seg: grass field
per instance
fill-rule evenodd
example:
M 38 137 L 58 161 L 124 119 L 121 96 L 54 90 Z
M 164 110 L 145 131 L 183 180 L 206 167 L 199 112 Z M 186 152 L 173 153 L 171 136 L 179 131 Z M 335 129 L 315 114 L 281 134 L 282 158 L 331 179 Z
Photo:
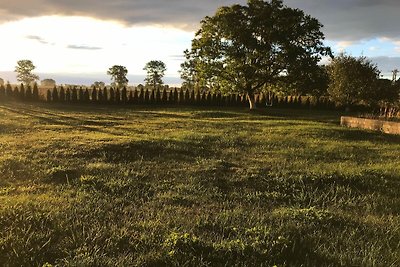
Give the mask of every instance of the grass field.
M 400 137 L 339 127 L 339 113 L 272 109 L 256 113 L 241 109 L 162 108 L 150 107 L 119 108 L 115 107 L 38 105 L 3 103 L 0 107 L 0 263 L 5 266 L 41 266 L 45 264 L 64 266 L 327 266 L 400 266 Z

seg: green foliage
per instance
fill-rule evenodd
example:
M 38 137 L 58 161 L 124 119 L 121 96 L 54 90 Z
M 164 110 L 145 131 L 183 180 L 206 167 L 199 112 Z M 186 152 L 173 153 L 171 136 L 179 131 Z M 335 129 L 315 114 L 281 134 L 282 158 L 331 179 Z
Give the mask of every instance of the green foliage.
M 32 73 L 32 72 L 35 68 L 31 60 L 20 60 L 18 61 L 17 62 L 17 66 L 15 67 L 15 71 L 17 74 L 17 80 L 20 82 L 24 83 L 25 85 L 29 85 L 33 83 L 38 80 L 39 80 L 39 76 Z
M 166 66 L 164 62 L 157 60 L 153 60 L 145 64 L 144 70 L 146 70 L 147 74 L 147 76 L 145 80 L 146 84 L 146 86 L 151 86 L 155 90 L 164 83 L 162 79 L 164 77 L 166 69 Z
M 126 67 L 119 65 L 115 65 L 111 67 L 110 67 L 108 71 L 107 70 L 107 75 L 110 75 L 112 80 L 117 88 L 119 88 L 127 85 L 129 81 L 127 78 L 128 71 Z
M 316 66 L 322 55 L 330 54 L 329 48 L 323 46 L 322 40 L 324 36 L 320 29 L 322 25 L 315 19 L 298 9 L 293 9 L 283 5 L 282 1 L 276 0 L 269 2 L 258 0 L 250 0 L 246 6 L 236 5 L 220 8 L 214 16 L 205 18 L 201 23 L 201 27 L 192 43 L 192 48 L 190 52 L 185 52 L 187 60 L 182 66 L 182 74 L 188 83 L 193 81 L 198 84 L 198 89 L 211 88 L 225 92 L 232 91 L 251 95 L 249 100 L 253 100 L 253 95 L 261 90 L 265 85 L 272 84 L 285 79 L 285 75 L 294 75 L 295 79 L 301 80 L 304 75 L 300 75 L 300 70 L 309 70 Z
M 366 57 L 358 57 L 358 58 L 343 54 L 338 55 L 340 56 L 335 57 L 327 67 L 327 71 L 329 76 L 329 85 L 328 92 L 332 99 L 339 104 L 347 107 L 355 104 L 359 104 L 363 102 L 367 104 L 371 103 L 376 95 L 376 90 L 380 72 L 375 64 L 371 63 Z

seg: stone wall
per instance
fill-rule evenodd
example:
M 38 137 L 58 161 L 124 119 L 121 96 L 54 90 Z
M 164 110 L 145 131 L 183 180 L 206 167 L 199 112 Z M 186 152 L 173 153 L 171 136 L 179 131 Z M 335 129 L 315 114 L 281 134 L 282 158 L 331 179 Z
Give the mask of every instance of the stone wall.
M 341 125 L 343 126 L 355 128 L 359 128 L 378 131 L 381 131 L 385 133 L 392 134 L 399 134 L 400 136 L 400 122 L 396 122 L 380 120 L 370 119 L 351 117 L 347 117 L 343 116 L 342 118 L 341 116 Z

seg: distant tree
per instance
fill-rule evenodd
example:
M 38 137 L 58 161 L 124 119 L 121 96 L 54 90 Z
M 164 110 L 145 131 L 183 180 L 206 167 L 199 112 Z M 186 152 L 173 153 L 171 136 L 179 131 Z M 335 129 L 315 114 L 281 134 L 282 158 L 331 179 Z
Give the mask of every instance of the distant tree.
M 394 106 L 392 105 L 399 103 L 400 105 L 400 83 L 398 82 L 394 82 L 388 79 L 379 79 L 377 82 L 376 89 L 375 89 L 371 98 L 371 104 L 377 106 L 381 107 Z
M 248 95 L 249 104 L 251 109 L 255 108 L 255 95 L 263 89 L 266 85 L 273 84 L 281 80 L 286 75 L 294 75 L 296 70 L 300 69 L 304 66 L 315 66 L 320 60 L 322 56 L 330 54 L 330 49 L 323 45 L 324 34 L 320 30 L 322 26 L 318 20 L 307 15 L 303 11 L 285 6 L 281 0 L 264 1 L 260 0 L 249 0 L 246 6 L 238 5 L 220 7 L 214 16 L 204 18 L 201 23 L 201 27 L 192 42 L 192 47 L 187 58 L 187 65 L 194 68 L 195 76 L 195 81 L 202 83 L 206 82 L 206 86 L 218 91 L 235 92 Z
M 34 82 L 38 80 L 39 80 L 39 76 L 32 73 L 32 72 L 35 68 L 31 60 L 20 60 L 18 61 L 17 62 L 17 66 L 15 67 L 15 71 L 17 74 L 17 80 L 20 82 L 24 83 L 25 85 L 29 85 Z
M 52 87 L 56 86 L 56 81 L 53 79 L 43 79 L 41 82 L 41 86 L 46 87 Z
M 361 102 L 370 103 L 373 99 L 375 95 L 377 84 L 379 78 L 380 72 L 375 64 L 371 63 L 366 57 L 353 57 L 342 53 L 339 56 L 335 57 L 327 67 L 327 71 L 329 76 L 329 83 L 328 92 L 332 99 L 337 103 L 348 108 L 353 105 Z
M 163 81 L 162 79 L 166 70 L 166 66 L 164 62 L 158 60 L 154 60 L 147 63 L 146 64 L 144 68 L 147 72 L 147 76 L 145 80 L 147 86 L 152 86 L 154 90 L 159 86 L 163 85 Z
M 118 65 L 113 65 L 107 72 L 107 74 L 111 76 L 111 79 L 115 85 L 116 86 L 119 88 L 127 85 L 129 81 L 127 78 L 127 75 L 128 71 L 126 67 Z
M 0 80 L 0 86 L 4 85 L 3 86 L 5 85 L 3 84 L 5 84 L 3 79 L 1 77 Z
M 104 88 L 105 87 L 105 83 L 101 81 L 96 81 L 92 84 L 92 88 L 94 85 L 94 87 L 99 88 Z

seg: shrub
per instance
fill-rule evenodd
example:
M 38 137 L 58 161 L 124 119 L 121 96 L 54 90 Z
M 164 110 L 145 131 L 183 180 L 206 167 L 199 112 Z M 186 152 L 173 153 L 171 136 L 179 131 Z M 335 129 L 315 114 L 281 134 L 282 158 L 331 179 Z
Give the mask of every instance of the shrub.
M 103 90 L 103 102 L 106 103 L 108 102 L 108 92 L 106 87 L 104 87 Z
M 6 90 L 3 84 L 1 84 L 0 87 L 0 99 L 4 99 L 6 96 Z
M 59 97 L 61 102 L 64 102 L 66 97 L 64 88 L 63 87 L 62 85 L 60 88 L 59 95 Z
M 51 102 L 52 100 L 52 91 L 51 93 L 50 89 L 48 89 L 47 92 L 46 98 L 47 102 Z
M 35 100 L 39 100 L 39 91 L 37 83 L 35 82 L 33 86 L 32 98 Z
M 73 87 L 71 97 L 71 101 L 75 103 L 78 101 L 78 92 L 76 87 Z
M 54 102 L 58 102 L 59 100 L 59 94 L 56 86 L 54 86 L 52 93 L 52 101 Z
M 96 87 L 93 87 L 92 90 L 91 94 L 91 98 L 92 102 L 97 102 L 98 98 L 97 97 L 97 91 Z
M 84 94 L 84 100 L 87 104 L 90 100 L 89 93 L 89 91 L 86 87 Z
M 120 89 L 117 87 L 115 91 L 115 100 L 117 104 L 120 103 L 121 99 L 121 96 Z
M 126 87 L 123 87 L 122 91 L 121 89 L 121 99 L 123 103 L 127 103 L 128 102 L 127 91 Z
M 13 93 L 12 88 L 9 82 L 6 84 L 6 96 L 8 97 L 12 97 Z
M 80 102 L 84 102 L 84 92 L 82 87 L 80 87 L 78 92 L 78 96 L 80 97 L 78 97 Z
M 67 88 L 65 96 L 65 100 L 68 102 L 72 101 L 71 100 L 71 92 L 70 88 Z
M 25 99 L 29 101 L 33 100 L 32 99 L 32 90 L 30 85 L 29 84 L 25 92 Z
M 162 92 L 161 101 L 163 104 L 167 104 L 167 102 L 168 98 L 166 89 L 164 88 Z
M 18 93 L 18 98 L 21 100 L 25 100 L 25 89 L 23 84 L 20 85 L 19 95 Z
M 109 95 L 110 93 L 109 101 L 110 103 L 114 103 L 115 101 L 115 95 L 114 90 L 111 86 L 110 90 Z

